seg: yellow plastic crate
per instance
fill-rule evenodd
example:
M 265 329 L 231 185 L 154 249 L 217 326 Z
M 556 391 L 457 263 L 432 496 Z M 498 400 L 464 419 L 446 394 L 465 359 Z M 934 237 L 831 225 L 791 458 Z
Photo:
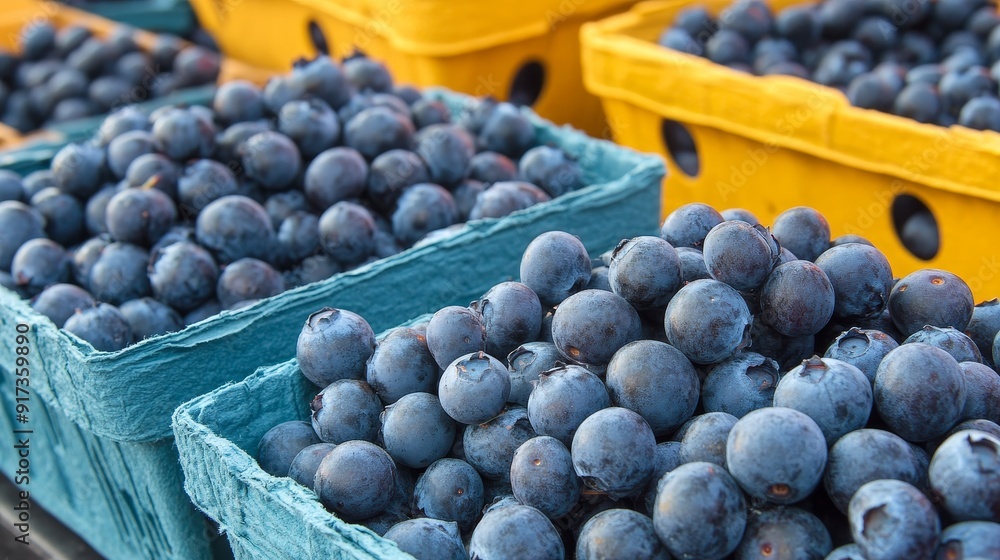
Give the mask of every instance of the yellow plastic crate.
M 682 9 L 701 4 L 717 15 L 729 2 L 716 0 L 703 2 L 669 0 L 640 3 L 626 13 L 583 26 L 581 36 L 586 89 L 601 98 L 615 139 L 626 146 L 663 155 L 670 170 L 664 183 L 662 211 L 665 215 L 682 204 L 698 201 L 718 208 L 747 207 L 767 225 L 788 206 L 809 205 L 821 211 L 831 223 L 832 235 L 853 234 L 864 236 L 886 253 L 897 277 L 927 267 L 948 269 L 966 279 L 978 299 L 1000 296 L 1000 246 L 994 237 L 1000 229 L 1000 134 L 957 127 L 945 128 L 851 106 L 841 92 L 799 78 L 779 76 L 757 77 L 735 71 L 701 58 L 657 46 L 656 39 Z M 913 203 L 912 196 L 927 206 L 937 221 L 940 237 L 939 252 L 929 260 L 919 259 L 903 246 L 892 215 Z M 663 130 L 664 119 L 683 124 L 694 139 L 701 167 L 693 178 L 682 171 L 666 149 Z M 774 10 L 802 2 L 798 0 L 773 0 L 769 3 Z
M 287 70 L 296 58 L 315 55 L 324 42 L 331 56 L 346 56 L 356 48 L 386 63 L 398 82 L 421 86 L 440 86 L 477 96 L 492 95 L 500 99 L 510 99 L 513 90 L 529 100 L 537 93 L 536 101 L 528 104 L 542 116 L 556 122 L 571 124 L 595 136 L 609 137 L 599 100 L 584 90 L 581 75 L 579 49 L 579 30 L 582 23 L 620 12 L 636 2 L 628 0 L 514 0 L 495 5 L 477 0 L 190 0 L 202 25 L 213 34 L 225 54 L 268 68 Z M 519 72 L 523 79 L 515 86 Z
M 23 27 L 48 21 L 58 29 L 74 24 L 88 28 L 98 37 L 106 37 L 122 24 L 51 1 L 29 0 L 3 0 L 0 15 L 0 50 L 17 52 L 19 48 L 19 38 Z M 223 58 L 218 79 L 219 84 L 238 79 L 247 80 L 262 86 L 274 72 L 233 59 Z M 42 129 L 22 136 L 18 131 L 0 123 L 0 151 L 24 146 L 36 141 L 59 142 L 62 136 L 59 132 Z M 150 50 L 155 43 L 157 34 L 136 29 L 134 39 L 141 49 Z M 136 92 L 132 102 L 141 102 L 148 99 L 148 92 Z

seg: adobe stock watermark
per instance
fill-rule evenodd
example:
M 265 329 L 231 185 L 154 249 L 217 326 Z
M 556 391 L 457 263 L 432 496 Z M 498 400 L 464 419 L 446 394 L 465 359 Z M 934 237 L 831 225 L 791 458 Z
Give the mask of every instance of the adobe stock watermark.
M 761 170 L 768 162 L 771 156 L 783 149 L 779 140 L 771 140 L 756 147 L 747 148 L 745 160 L 731 166 L 728 181 L 720 180 L 716 182 L 716 188 L 723 201 L 729 200 L 730 196 L 746 186 L 749 180 Z M 826 106 L 824 88 L 818 86 L 812 89 L 805 103 L 779 118 L 773 125 L 773 129 L 781 135 L 781 139 L 791 138 L 822 109 Z

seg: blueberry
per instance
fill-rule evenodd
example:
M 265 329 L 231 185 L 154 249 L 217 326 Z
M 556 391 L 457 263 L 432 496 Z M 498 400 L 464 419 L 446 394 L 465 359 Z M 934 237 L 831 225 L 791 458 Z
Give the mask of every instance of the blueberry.
M 857 243 L 849 243 L 829 248 L 816 259 L 815 263 L 826 275 L 832 285 L 835 294 L 834 317 L 869 317 L 882 312 L 887 305 L 892 284 L 892 270 L 885 256 L 877 248 Z
M 365 92 L 352 97 L 349 102 L 340 108 L 337 112 L 339 119 L 341 123 L 347 123 L 364 110 L 375 107 L 382 107 L 388 109 L 412 123 L 412 112 L 409 106 L 399 98 L 390 94 Z
M 75 285 L 64 283 L 58 283 L 50 286 L 41 291 L 31 302 L 32 308 L 37 312 L 47 317 L 58 327 L 62 327 L 70 316 L 79 311 L 94 307 L 98 304 L 87 291 Z
M 670 556 L 663 542 L 658 539 L 651 519 L 637 512 L 626 509 L 610 509 L 599 513 L 591 518 L 581 527 L 576 546 L 576 559 L 581 560 L 597 560 L 607 558 L 641 558 L 651 560 L 668 560 Z
M 958 118 L 958 124 L 977 130 L 987 130 L 1000 131 L 1000 100 L 994 97 L 986 96 L 980 96 L 971 99 L 963 106 Z
M 237 179 L 231 170 L 224 165 L 216 161 L 205 159 L 198 159 L 184 167 L 183 171 L 177 182 L 178 196 L 181 207 L 182 216 L 190 218 L 195 214 L 202 211 L 211 203 L 224 197 L 239 194 L 240 188 Z
M 196 228 L 198 242 L 213 253 L 221 265 L 244 258 L 255 258 L 266 257 L 270 252 L 274 237 L 274 233 L 270 218 L 261 205 L 249 198 L 239 195 L 227 195 L 208 204 L 197 217 Z
M 353 265 L 364 261 L 374 251 L 374 241 L 375 223 L 371 212 L 361 205 L 351 202 L 341 201 L 328 208 L 320 217 L 319 226 L 320 243 L 326 253 L 336 261 L 344 265 Z
M 981 353 L 984 364 L 992 366 L 994 362 L 992 355 L 993 341 L 1000 329 L 1000 300 L 995 298 L 975 305 L 972 316 L 965 330 L 966 334 L 975 342 Z
M 285 219 L 293 215 L 297 215 L 301 212 L 308 212 L 310 209 L 310 205 L 302 191 L 296 190 L 290 190 L 273 194 L 267 198 L 264 203 L 264 207 L 271 219 L 273 227 L 277 230 Z
M 177 217 L 177 210 L 171 198 L 158 189 L 146 188 L 126 188 L 112 197 L 108 203 L 105 218 L 108 231 L 115 240 L 132 244 L 149 247 L 170 229 Z
M 456 359 L 467 354 L 486 350 L 486 332 L 479 314 L 469 308 L 457 306 L 447 306 L 434 313 L 427 326 L 426 341 L 426 346 L 440 369 L 444 370 Z
M 696 40 L 689 32 L 684 29 L 678 27 L 674 27 L 663 30 L 656 43 L 664 47 L 697 56 L 704 56 L 705 51 L 703 45 Z
M 90 239 L 74 249 L 71 256 L 71 272 L 74 282 L 82 287 L 89 289 L 89 280 L 90 270 L 99 257 L 104 248 L 111 243 L 110 237 L 106 235 L 102 235 Z
M 297 454 L 296 454 L 289 467 L 288 476 L 300 484 L 312 490 L 315 482 L 315 475 L 318 468 L 323 459 L 336 445 L 328 443 L 316 443 L 305 447 Z
M 666 474 L 661 480 L 653 520 L 656 533 L 672 555 L 681 558 L 723 558 L 735 551 L 740 542 L 747 522 L 746 503 L 740 488 L 731 476 L 722 468 L 715 464 L 703 462 L 693 462 L 681 466 Z
M 219 86 L 214 97 L 212 107 L 218 119 L 222 122 L 228 124 L 233 124 L 241 122 L 253 121 L 263 118 L 264 112 L 263 93 L 257 86 L 245 80 L 233 80 Z
M 284 219 L 278 229 L 276 240 L 281 254 L 276 255 L 282 262 L 291 263 L 298 263 L 319 250 L 318 217 L 306 211 L 296 211 Z
M 82 237 L 85 229 L 84 221 L 85 221 L 83 205 L 73 196 L 63 193 L 56 188 L 50 187 L 35 194 L 31 199 L 31 205 L 44 219 L 46 235 L 52 240 L 65 246 L 72 245 Z
M 894 48 L 898 41 L 898 30 L 889 19 L 879 16 L 867 16 L 859 21 L 853 30 L 853 38 L 869 49 L 875 54 Z
M 590 279 L 584 288 L 585 289 L 596 289 L 610 292 L 613 291 L 609 279 L 609 268 L 606 266 L 599 266 L 592 269 Z
M 153 123 L 152 131 L 157 143 L 158 151 L 178 162 L 182 162 L 190 158 L 210 156 L 214 147 L 214 134 L 208 123 L 203 121 L 191 110 L 179 108 L 170 108 Z
M 242 168 L 241 157 L 243 146 L 248 139 L 259 133 L 273 130 L 272 123 L 264 120 L 257 120 L 237 123 L 229 126 L 216 136 L 215 156 L 219 161 L 224 162 L 231 168 Z
M 331 59 L 327 56 L 318 56 L 310 61 L 301 61 L 296 63 L 289 79 L 293 82 L 295 88 L 301 95 L 315 97 L 323 100 L 334 109 L 338 109 L 348 101 L 353 93 L 351 85 L 342 69 Z
M 471 160 L 475 152 L 474 139 L 464 130 L 457 126 L 449 124 L 435 124 L 421 130 L 415 134 L 415 151 L 425 162 L 430 175 L 431 182 L 447 187 L 451 187 L 457 184 L 466 177 Z
M 420 183 L 406 188 L 402 193 L 392 214 L 392 227 L 395 238 L 404 246 L 411 246 L 431 232 L 454 225 L 458 219 L 458 211 L 456 203 L 452 194 L 439 185 L 431 183 Z
M 561 149 L 548 146 L 538 146 L 529 150 L 523 155 L 518 164 L 519 176 L 524 180 L 538 186 L 553 198 L 581 188 L 585 186 L 582 170 L 577 162 Z
M 411 104 L 412 116 L 414 124 L 417 129 L 422 129 L 437 124 L 446 124 L 451 122 L 451 115 L 449 110 L 445 104 L 440 101 L 422 98 Z
M 982 356 L 978 348 L 969 336 L 951 327 L 941 328 L 928 325 L 904 339 L 904 344 L 911 343 L 922 343 L 939 348 L 947 352 L 958 362 L 973 362 L 982 363 Z
M 88 282 L 89 289 L 96 299 L 117 305 L 129 300 L 143 297 L 150 294 L 150 283 L 146 272 L 150 258 L 148 252 L 139 246 L 116 242 L 106 246 L 91 267 Z
M 145 297 L 139 299 L 131 300 L 122 304 L 119 309 L 129 324 L 134 340 L 138 341 L 148 338 L 182 330 L 184 326 L 181 316 L 172 308 L 152 298 Z
M 950 272 L 934 269 L 922 269 L 908 275 L 895 284 L 890 293 L 889 302 L 889 310 L 894 323 L 904 336 L 909 336 L 926 325 L 941 327 L 952 327 L 960 331 L 964 331 L 971 319 L 974 306 L 971 290 L 963 280 Z
M 666 241 L 658 237 L 643 236 L 620 242 L 614 251 L 608 273 L 609 283 L 614 293 L 620 296 L 637 309 L 651 309 L 665 307 L 681 285 L 681 275 L 680 260 L 674 247 Z
M 344 144 L 349 147 L 354 148 L 370 161 L 380 154 L 393 149 L 411 149 L 413 145 L 415 128 L 410 120 L 404 116 L 385 107 L 372 107 L 362 111 L 345 123 L 344 131 Z
M 427 518 L 418 518 L 399 522 L 384 533 L 384 538 L 395 542 L 401 551 L 414 556 L 418 560 L 464 560 L 468 558 L 457 523 Z
M 583 421 L 592 414 L 611 405 L 611 400 L 606 387 L 599 377 L 580 366 L 572 365 L 559 365 L 540 374 L 527 400 L 528 417 L 536 434 L 554 437 L 567 445 L 571 444 L 575 433 Z
M 15 254 L 22 245 L 33 239 L 44 238 L 45 234 L 44 229 L 46 222 L 41 213 L 25 204 L 17 201 L 2 201 L 0 205 L 0 221 L 4 226 L 0 231 L 0 270 L 10 271 Z
M 309 316 L 298 338 L 296 352 L 296 356 L 300 370 L 307 379 L 319 387 L 324 387 L 340 379 L 363 379 L 366 371 L 366 362 L 373 353 L 375 346 L 375 335 L 368 323 L 360 316 L 349 311 L 329 308 L 324 308 Z
M 331 258 L 325 255 L 314 255 L 304 259 L 299 265 L 286 273 L 286 288 L 290 289 L 320 281 L 325 280 L 343 271 L 343 267 Z
M 553 339 L 560 352 L 569 359 L 578 363 L 597 365 L 606 364 L 618 349 L 632 341 L 639 339 L 641 327 L 638 315 L 625 299 L 613 293 L 601 290 L 583 290 L 566 298 L 558 308 L 553 319 Z
M 460 443 L 464 453 L 464 458 L 488 481 L 493 481 L 503 484 L 510 482 L 511 466 L 515 452 L 523 443 L 537 436 L 529 421 L 527 410 L 521 407 L 510 407 L 503 413 L 485 423 L 466 426 L 462 438 L 455 443 Z
M 444 458 L 433 462 L 416 482 L 413 505 L 415 511 L 430 518 L 456 522 L 462 530 L 471 529 L 484 506 L 484 491 L 482 479 L 473 467 L 464 461 L 450 458 Z
M 513 493 L 520 503 L 536 508 L 551 519 L 557 519 L 568 513 L 576 504 L 580 497 L 581 483 L 575 472 L 570 452 L 564 443 L 552 437 L 546 436 L 539 436 L 526 441 L 515 452 L 510 469 L 511 484 Z
M 218 268 L 210 254 L 200 246 L 190 241 L 180 241 L 153 252 L 149 265 L 148 276 L 153 296 L 158 300 L 182 312 L 192 311 L 215 296 L 218 279 Z
M 107 165 L 116 178 L 120 179 L 125 177 L 128 168 L 133 161 L 141 156 L 154 153 L 156 149 L 156 140 L 151 132 L 143 130 L 133 130 L 121 134 L 110 142 L 107 149 Z
M 56 153 L 51 162 L 52 177 L 57 187 L 65 193 L 81 198 L 89 197 L 100 188 L 104 164 L 104 153 L 98 148 L 81 144 L 67 144 Z
M 519 158 L 533 146 L 535 133 L 533 125 L 517 107 L 509 103 L 501 102 L 489 111 L 480 130 L 469 130 L 477 135 L 477 143 L 483 150 L 500 153 L 510 158 Z
M 963 417 L 973 419 L 985 419 L 995 422 L 1000 422 L 1000 377 L 993 369 L 980 363 L 972 362 L 960 362 L 960 366 L 964 376 L 967 396 L 962 415 Z
M 317 470 L 315 478 L 315 490 L 324 506 L 346 521 L 358 521 L 373 517 L 387 508 L 393 496 L 396 474 L 396 468 L 391 458 L 383 449 L 372 443 L 364 441 L 349 441 L 338 445 L 325 456 Z M 363 472 L 366 476 L 356 476 Z
M 95 236 L 108 233 L 106 216 L 107 212 L 107 207 L 111 200 L 121 189 L 115 186 L 109 186 L 101 189 L 89 198 L 84 208 L 84 220 L 86 224 L 86 228 L 89 233 Z
M 360 197 L 365 191 L 369 178 L 369 169 L 361 154 L 351 148 L 340 147 L 327 150 L 319 154 L 307 167 L 304 179 L 304 190 L 309 200 L 316 208 L 324 210 L 339 202 Z
M 479 313 L 483 325 L 486 330 L 486 352 L 492 356 L 507 356 L 521 344 L 535 340 L 539 334 L 541 327 L 542 309 L 537 294 L 526 285 L 516 282 L 504 282 L 494 286 L 469 307 Z
M 438 391 L 442 406 L 449 416 L 462 424 L 481 424 L 501 414 L 510 392 L 510 381 L 509 374 L 503 363 L 482 351 L 459 357 L 443 371 L 438 387 Z
M 577 237 L 564 232 L 547 232 L 534 239 L 525 250 L 521 260 L 520 275 L 521 281 L 537 294 L 541 303 L 547 306 L 554 306 L 585 287 L 590 277 L 591 262 L 585 247 Z
M 134 341 L 128 322 L 117 308 L 107 303 L 101 303 L 96 306 L 78 311 L 69 317 L 63 325 L 64 329 L 89 343 L 97 350 L 103 352 L 115 352 L 123 349 Z
M 958 521 L 1000 521 L 1000 485 L 996 484 L 1000 476 L 1000 439 L 984 432 L 969 430 L 956 433 L 945 440 L 933 455 L 929 468 L 929 478 L 932 491 L 938 496 L 945 511 Z
M 838 360 L 853 365 L 863 372 L 872 384 L 874 382 L 878 367 L 884 357 L 891 351 L 900 345 L 888 335 L 880 331 L 860 329 L 853 326 L 851 329 L 840 334 L 825 352 L 824 357 Z
M 725 412 L 739 418 L 754 410 L 770 406 L 772 402 L 776 386 L 780 377 L 779 366 L 774 360 L 753 352 L 741 352 L 713 366 L 704 381 L 702 392 L 702 403 L 706 412 Z
M 725 30 L 732 30 L 738 32 L 749 42 L 753 43 L 771 33 L 773 25 L 773 16 L 768 5 L 760 0 L 743 0 L 732 5 L 721 12 L 719 18 L 720 31 Z
M 296 145 L 303 158 L 310 160 L 323 151 L 333 147 L 338 142 L 340 135 L 340 124 L 336 113 L 323 101 L 316 99 L 291 101 L 283 106 L 278 114 L 278 131 L 290 138 Z
M 745 37 L 735 30 L 731 29 L 719 29 L 707 42 L 705 46 L 705 53 L 709 59 L 718 64 L 727 65 L 737 63 L 749 63 L 750 46 Z
M 940 521 L 930 501 L 918 490 L 908 483 L 896 480 L 876 480 L 861 486 L 851 499 L 848 512 L 852 536 L 867 558 L 873 560 L 896 558 L 930 558 L 937 546 L 940 530 Z
M 473 206 L 469 212 L 469 220 L 474 220 L 486 218 L 498 218 L 506 216 L 514 212 L 528 208 L 536 204 L 550 200 L 546 193 L 532 184 L 519 181 L 508 181 L 495 183 L 485 188 L 478 196 Z
M 395 328 L 377 342 L 374 352 L 368 361 L 366 379 L 380 399 L 387 404 L 392 404 L 407 394 L 418 392 L 434 393 L 439 379 L 440 369 L 429 349 L 424 334 L 412 328 Z
M 344 75 L 357 91 L 391 92 L 393 88 L 392 78 L 384 63 L 362 56 L 346 59 L 342 67 Z
M 905 440 L 890 432 L 874 429 L 859 429 L 846 434 L 842 437 L 830 448 L 823 480 L 826 491 L 834 505 L 842 513 L 847 513 L 849 500 L 861 486 L 874 480 L 887 479 L 900 480 L 914 485 L 919 484 L 924 470 L 913 450 Z
M 862 428 L 866 425 L 873 406 L 873 399 L 871 383 L 864 373 L 853 365 L 833 359 L 824 359 L 814 356 L 783 376 L 774 393 L 774 405 L 794 409 L 804 413 L 814 420 L 823 432 L 828 444 L 832 445 L 837 439 L 849 432 Z
M 736 422 L 729 434 L 726 446 L 727 468 L 743 489 L 752 497 L 778 504 L 790 504 L 800 501 L 809 495 L 820 481 L 827 458 L 826 440 L 820 427 L 808 416 L 796 410 L 778 407 L 759 409 L 751 412 Z
M 563 358 L 552 342 L 529 342 L 520 346 L 508 356 L 509 374 L 511 381 L 511 391 L 507 401 L 523 406 L 527 406 L 529 398 L 541 374 L 555 367 Z
M 565 556 L 565 548 L 558 531 L 541 511 L 529 506 L 516 504 L 487 510 L 473 531 L 468 549 L 471 558 L 482 560 L 497 560 L 513 558 L 535 558 L 541 560 L 562 560 Z
M 832 540 L 828 530 L 820 519 L 808 511 L 795 507 L 777 507 L 764 509 L 751 509 L 748 515 L 744 536 L 735 553 L 736 558 L 767 558 L 773 554 L 788 551 L 793 557 L 812 558 L 822 558 L 833 549 Z
M 500 182 L 518 180 L 518 165 L 505 155 L 489 151 L 483 151 L 474 155 L 470 161 L 468 172 L 469 178 L 488 184 Z
M 714 227 L 725 220 L 722 215 L 710 206 L 698 203 L 692 203 L 681 206 L 669 214 L 663 223 L 660 232 L 661 237 L 675 247 L 682 247 L 701 248 L 709 232 Z
M 703 33 L 709 33 L 713 32 L 717 23 L 705 7 L 699 6 L 692 6 L 694 7 L 685 8 L 678 12 L 674 22 L 675 26 L 684 30 L 692 36 L 697 36 Z
M 774 236 L 781 245 L 789 250 L 799 258 L 808 261 L 813 261 L 829 248 L 830 242 L 830 230 L 829 225 L 823 216 L 814 209 L 806 207 L 795 207 L 783 212 L 775 219 L 772 231 Z
M 715 280 L 697 280 L 682 287 L 668 304 L 665 316 L 665 330 L 668 341 L 682 352 L 695 364 L 708 364 L 721 362 L 749 344 L 751 315 L 743 298 L 731 286 Z
M 820 267 L 810 262 L 802 260 L 796 260 L 777 266 L 761 288 L 760 302 L 762 310 L 761 317 L 766 323 L 785 336 L 805 336 L 820 332 L 833 316 L 835 301 L 835 291 L 829 279 Z
M 56 30 L 52 23 L 45 21 L 37 21 L 23 27 L 18 36 L 19 44 L 21 53 L 25 60 L 37 60 L 41 59 L 50 53 L 55 46 Z
M 256 134 L 247 139 L 242 146 L 242 163 L 247 176 L 264 188 L 270 190 L 286 190 L 293 182 L 300 173 L 302 164 L 299 148 L 289 137 L 279 132 L 265 131 Z
M 311 426 L 321 440 L 326 443 L 339 444 L 354 440 L 375 441 L 380 427 L 379 417 L 382 412 L 382 404 L 372 388 L 364 381 L 353 379 L 340 379 L 326 386 L 311 402 Z
M 912 68 L 907 72 L 905 80 L 907 84 L 921 82 L 936 86 L 944 74 L 939 64 L 934 63 L 917 66 Z
M 766 229 L 759 225 L 752 226 L 746 222 L 734 220 L 723 222 L 712 228 L 705 238 L 703 249 L 703 254 L 707 269 L 714 279 L 724 282 L 737 290 L 751 291 L 763 284 L 779 259 L 779 249 L 773 237 Z
M 968 521 L 954 524 L 948 527 L 941 533 L 940 544 L 937 554 L 939 559 L 952 558 L 994 558 L 1000 556 L 1000 524 L 983 521 Z
M 269 264 L 254 258 L 245 257 L 234 261 L 225 266 L 218 278 L 216 291 L 218 300 L 223 307 L 228 308 L 241 301 L 267 298 L 282 293 L 285 288 L 282 276 L 273 268 Z
M 174 200 L 178 200 L 178 180 L 181 172 L 179 166 L 168 158 L 160 154 L 145 154 L 137 157 L 129 164 L 125 174 L 125 182 L 130 187 L 137 187 L 150 186 L 163 192 Z
M 888 353 L 879 366 L 876 375 L 874 387 L 874 402 L 879 415 L 892 430 L 905 439 L 916 442 L 928 441 L 942 435 L 960 420 L 966 397 L 964 377 L 957 362 L 946 351 L 921 343 L 911 343 L 902 345 Z
M 628 344 L 616 352 L 607 367 L 606 380 L 612 403 L 616 406 L 627 408 L 640 414 L 658 437 L 673 433 L 693 415 L 698 402 L 700 382 L 693 366 L 679 350 L 660 341 L 644 340 Z
M 944 110 L 953 116 L 959 116 L 964 106 L 973 99 L 982 96 L 989 96 L 995 99 L 996 84 L 986 68 L 979 66 L 975 66 L 961 71 L 951 71 L 944 74 L 939 84 L 941 99 L 944 106 Z
M 26 200 L 30 200 L 34 195 L 49 187 L 55 187 L 56 185 L 53 172 L 49 169 L 42 169 L 26 174 L 21 180 L 25 195 Z
M 405 395 L 395 403 L 387 407 L 382 418 L 382 434 L 385 449 L 397 463 L 413 468 L 423 468 L 446 456 L 452 447 L 456 433 L 456 424 L 444 411 L 437 397 L 428 393 L 418 392 Z
M 376 208 L 386 212 L 393 210 L 399 197 L 406 187 L 418 184 L 431 182 L 431 176 L 426 163 L 416 153 L 405 150 L 398 149 L 386 151 L 374 158 L 367 176 L 367 192 L 368 198 Z M 357 161 L 364 162 L 363 158 L 355 151 L 351 150 L 357 157 Z M 307 173 L 307 189 L 309 177 Z
M 656 446 L 655 436 L 649 426 L 641 416 L 630 410 L 618 407 L 610 407 L 598 411 L 587 417 L 579 427 L 573 437 L 571 449 L 574 468 L 588 488 L 607 494 L 614 499 L 636 494 L 644 488 L 652 475 Z
M 942 111 L 942 103 L 936 85 L 924 82 L 914 82 L 907 85 L 896 98 L 891 111 L 897 115 L 915 120 L 921 123 L 933 123 Z

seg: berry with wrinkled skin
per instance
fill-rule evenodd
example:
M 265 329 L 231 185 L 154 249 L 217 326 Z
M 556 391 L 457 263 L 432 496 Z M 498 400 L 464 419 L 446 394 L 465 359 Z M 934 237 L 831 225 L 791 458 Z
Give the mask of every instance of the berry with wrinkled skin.
M 418 392 L 434 393 L 438 383 L 439 368 L 428 348 L 425 335 L 416 329 L 400 327 L 392 330 L 376 343 L 375 350 L 368 361 L 366 376 L 367 382 L 385 404 L 391 404 L 408 394 Z
M 483 424 L 467 425 L 459 442 L 463 451 L 465 460 L 475 467 L 484 479 L 502 484 L 510 484 L 510 467 L 516 450 L 524 443 L 537 435 L 529 422 L 527 410 L 522 407 L 510 407 L 505 412 Z
M 317 394 L 311 402 L 311 423 L 314 430 L 321 440 L 326 443 L 339 444 L 353 440 L 375 441 L 380 425 L 379 419 L 383 407 L 375 393 L 369 385 L 363 381 L 352 379 L 341 379 L 330 384 Z
M 521 344 L 535 340 L 541 330 L 542 309 L 537 294 L 527 286 L 518 282 L 504 282 L 494 286 L 469 307 L 479 313 L 483 325 L 486 330 L 486 353 L 495 356 L 506 356 Z
M 621 242 L 613 252 L 608 274 L 609 283 L 614 293 L 620 296 L 638 309 L 652 309 L 666 306 L 673 295 L 681 286 L 681 275 L 680 258 L 672 245 L 659 237 L 643 236 Z
M 779 261 L 780 249 L 769 231 L 762 226 L 734 220 L 723 222 L 713 227 L 706 236 L 702 249 L 707 269 L 713 278 L 741 291 L 751 291 L 763 284 Z
M 511 391 L 507 401 L 526 407 L 530 396 L 541 374 L 555 367 L 557 362 L 564 360 L 552 342 L 529 342 L 518 347 L 507 357 L 511 382 Z
M 702 402 L 706 412 L 725 412 L 739 418 L 756 409 L 771 406 L 774 397 L 775 389 L 781 376 L 778 365 L 775 361 L 753 352 L 741 352 L 711 367 L 702 387 Z

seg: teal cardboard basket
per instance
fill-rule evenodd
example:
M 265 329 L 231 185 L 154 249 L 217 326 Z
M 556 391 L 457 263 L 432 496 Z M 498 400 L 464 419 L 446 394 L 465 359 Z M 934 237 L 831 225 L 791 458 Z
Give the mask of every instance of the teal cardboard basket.
M 159 558 L 198 559 L 212 557 L 215 536 L 183 493 L 180 465 L 172 439 L 171 416 L 177 405 L 245 376 L 262 365 L 280 363 L 294 356 L 295 341 L 307 315 L 324 306 L 347 308 L 363 314 L 378 332 L 446 305 L 466 304 L 515 272 L 522 252 L 534 237 L 549 230 L 574 232 L 591 251 L 604 250 L 622 238 L 656 231 L 659 223 L 660 184 L 665 171 L 660 159 L 588 137 L 569 128 L 559 128 L 531 114 L 538 142 L 557 144 L 580 161 L 588 187 L 502 218 L 472 221 L 452 235 L 349 272 L 269 298 L 241 310 L 221 314 L 175 333 L 148 339 L 116 353 L 98 352 L 85 342 L 61 330 L 10 291 L 0 288 L 0 331 L 6 338 L 0 346 L 0 406 L 5 423 L 15 424 L 13 392 L 16 351 L 13 342 L 18 323 L 29 326 L 31 413 L 27 428 L 36 432 L 32 463 L 42 470 L 30 482 L 31 497 L 90 543 L 100 553 L 112 559 Z M 470 97 L 435 91 L 457 113 L 476 103 Z M 0 454 L 0 469 L 10 478 L 17 469 L 15 453 Z M 0 431 L 0 446 L 12 450 L 13 431 Z
M 84 10 L 112 20 L 147 30 L 184 36 L 193 31 L 197 22 L 192 8 L 187 0 L 106 0 L 104 1 L 89 1 L 79 7 Z

